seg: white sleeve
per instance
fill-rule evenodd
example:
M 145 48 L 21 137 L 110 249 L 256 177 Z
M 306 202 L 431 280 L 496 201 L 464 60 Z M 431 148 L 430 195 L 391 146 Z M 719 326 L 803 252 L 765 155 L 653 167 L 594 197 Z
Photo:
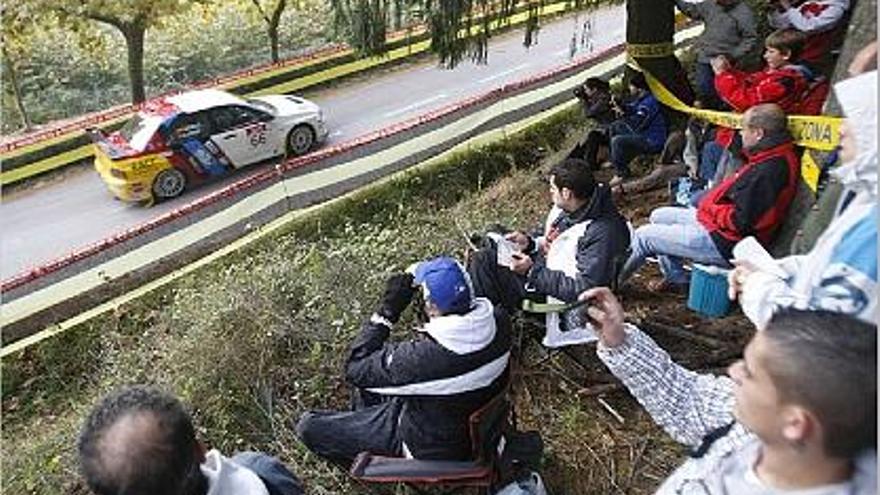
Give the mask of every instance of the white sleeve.
M 799 299 L 805 299 L 808 295 L 799 295 L 792 287 L 793 280 L 800 271 L 805 269 L 806 255 L 799 255 L 785 257 L 777 261 L 777 266 L 789 276 L 785 278 L 781 278 L 772 274 L 761 271 L 756 271 L 747 276 L 738 300 L 744 313 L 757 328 L 764 328 L 778 307 L 798 306 Z
M 806 16 L 798 9 L 793 7 L 780 14 L 785 17 L 790 27 L 806 33 L 818 32 L 826 30 L 832 27 L 842 19 L 847 9 L 847 4 L 835 3 L 828 5 L 820 14 Z M 778 26 L 781 27 L 789 27 L 787 26 Z
M 733 421 L 733 383 L 730 377 L 696 373 L 673 362 L 670 356 L 649 337 L 633 325 L 627 325 L 624 343 L 614 348 L 606 348 L 600 344 L 597 348 L 597 354 L 609 369 L 626 387 L 657 423 L 676 441 L 692 447 L 699 446 L 705 435 L 715 429 Z

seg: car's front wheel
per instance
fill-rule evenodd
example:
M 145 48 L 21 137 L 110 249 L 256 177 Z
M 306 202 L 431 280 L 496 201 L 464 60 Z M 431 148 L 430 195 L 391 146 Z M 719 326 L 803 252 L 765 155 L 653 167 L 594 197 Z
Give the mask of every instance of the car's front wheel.
M 293 128 L 288 135 L 287 140 L 287 147 L 288 153 L 294 156 L 302 155 L 308 152 L 313 146 L 315 142 L 315 134 L 311 127 L 303 124 Z
M 157 175 L 154 181 L 152 189 L 155 197 L 160 200 L 174 198 L 182 194 L 186 187 L 187 181 L 186 177 L 183 172 L 175 168 L 170 168 L 164 170 Z

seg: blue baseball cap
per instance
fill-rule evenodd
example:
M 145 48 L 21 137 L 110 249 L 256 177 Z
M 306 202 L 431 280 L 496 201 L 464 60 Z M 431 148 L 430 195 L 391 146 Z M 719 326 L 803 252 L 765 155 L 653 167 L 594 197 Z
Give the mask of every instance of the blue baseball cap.
M 443 314 L 468 312 L 473 307 L 473 291 L 469 276 L 460 264 L 454 259 L 447 257 L 439 257 L 416 264 L 413 274 L 415 283 L 423 287 L 425 291 L 425 298 L 436 306 Z

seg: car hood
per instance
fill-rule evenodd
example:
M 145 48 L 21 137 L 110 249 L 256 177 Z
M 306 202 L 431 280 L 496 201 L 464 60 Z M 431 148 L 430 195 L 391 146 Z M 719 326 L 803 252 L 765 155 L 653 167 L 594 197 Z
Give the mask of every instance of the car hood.
M 277 111 L 276 116 L 281 117 L 316 115 L 320 115 L 321 111 L 318 105 L 306 99 L 294 96 L 284 95 L 269 95 L 253 98 L 272 105 Z

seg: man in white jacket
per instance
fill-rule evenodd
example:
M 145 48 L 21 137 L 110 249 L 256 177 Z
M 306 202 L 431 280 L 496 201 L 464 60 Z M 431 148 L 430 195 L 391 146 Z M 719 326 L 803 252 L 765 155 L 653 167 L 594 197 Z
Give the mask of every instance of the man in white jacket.
M 765 326 L 775 311 L 783 307 L 834 311 L 853 316 L 872 324 L 877 316 L 877 188 L 878 184 L 877 121 L 877 70 L 837 83 L 835 91 L 850 124 L 842 141 L 841 166 L 832 172 L 840 178 L 844 188 L 835 216 L 809 253 L 778 259 L 769 266 L 759 266 L 747 260 L 733 260 L 737 267 L 729 275 L 731 298 L 738 296 L 744 313 L 759 328 Z
M 876 495 L 876 472 L 877 334 L 875 326 L 835 313 L 788 309 L 776 314 L 765 330 L 758 332 L 744 350 L 743 359 L 730 366 L 727 377 L 695 373 L 673 362 L 668 354 L 636 327 L 623 321 L 623 309 L 607 287 L 588 290 L 579 297 L 591 301 L 587 311 L 599 333 L 598 356 L 663 429 L 677 441 L 692 448 L 689 458 L 660 485 L 657 495 Z
M 194 428 L 189 415 L 175 397 L 151 387 L 132 386 L 108 395 L 92 410 L 85 422 L 78 441 L 79 459 L 82 473 L 91 490 L 97 495 L 301 495 L 305 492 L 298 479 L 276 458 L 258 452 L 244 452 L 229 459 L 215 450 L 207 451 L 204 445 L 196 439 Z

